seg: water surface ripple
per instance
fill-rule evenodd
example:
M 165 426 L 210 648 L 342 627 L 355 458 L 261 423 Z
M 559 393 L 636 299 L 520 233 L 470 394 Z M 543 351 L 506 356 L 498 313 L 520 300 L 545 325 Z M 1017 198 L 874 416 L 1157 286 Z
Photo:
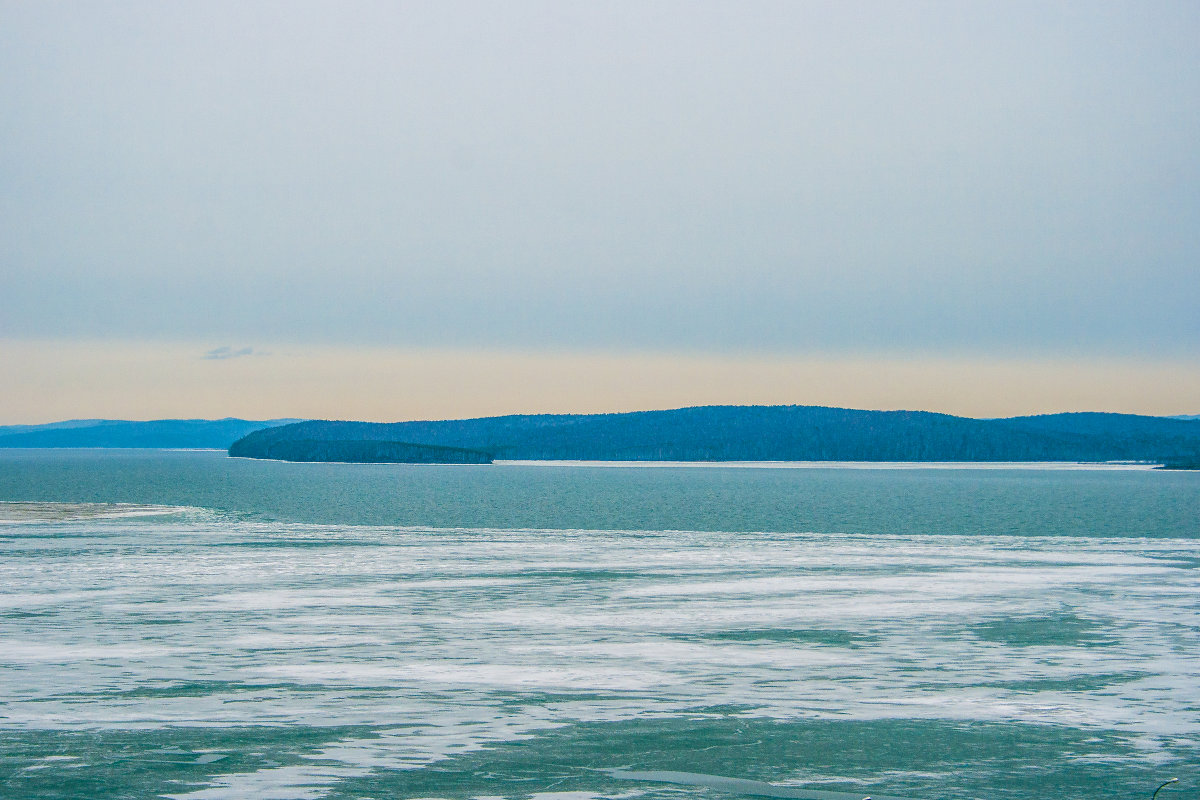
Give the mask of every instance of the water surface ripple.
M 261 463 L 209 453 L 8 451 L 0 460 L 0 798 L 191 798 L 647 800 L 746 796 L 846 798 L 1146 798 L 1161 781 L 1178 776 L 1158 800 L 1195 797 L 1200 784 L 1200 474 L 1150 471 L 889 465 L 889 469 L 543 465 L 456 467 Z
M 196 798 L 352 796 L 375 777 L 442 769 L 469 754 L 546 738 L 575 790 L 611 797 L 631 789 L 598 770 L 632 766 L 705 772 L 704 746 L 746 748 L 737 776 L 845 790 L 862 781 L 879 792 L 968 796 L 997 780 L 992 797 L 1013 791 L 998 772 L 1013 755 L 995 743 L 981 762 L 938 761 L 904 775 L 880 768 L 869 744 L 901 719 L 924 745 L 969 729 L 1062 730 L 1068 765 L 1128 765 L 1128 780 L 1140 789 L 1156 772 L 1194 764 L 1200 732 L 1200 541 L 1181 539 L 648 531 L 445 529 L 254 522 L 193 509 L 159 516 L 16 522 L 0 530 L 0 724 L 21 771 L 7 785 L 20 789 L 24 775 L 113 770 L 111 732 L 133 733 L 128 758 L 178 762 L 153 793 Z M 767 737 L 795 738 L 797 728 L 835 724 L 867 740 L 859 762 L 835 775 L 824 771 L 820 752 L 808 762 L 774 763 Z M 608 763 L 579 762 L 560 741 L 563 727 L 601 739 L 660 728 L 665 738 L 695 723 L 696 735 L 663 759 L 618 748 Z M 443 794 L 529 794 L 538 787 L 478 775 Z M 203 744 L 161 748 L 190 728 L 226 730 Z M 243 731 L 274 728 L 285 743 L 259 741 Z M 646 783 L 638 792 L 683 791 Z M 1040 758 L 1062 759 L 1052 745 Z

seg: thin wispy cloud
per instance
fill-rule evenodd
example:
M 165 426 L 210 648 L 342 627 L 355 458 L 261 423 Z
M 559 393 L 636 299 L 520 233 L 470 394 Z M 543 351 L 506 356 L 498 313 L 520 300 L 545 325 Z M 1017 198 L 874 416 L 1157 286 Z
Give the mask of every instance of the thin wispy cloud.
M 209 350 L 201 357 L 206 360 L 226 360 L 249 356 L 265 355 L 260 351 L 255 351 L 253 347 L 246 347 L 235 349 L 231 346 L 222 346 Z

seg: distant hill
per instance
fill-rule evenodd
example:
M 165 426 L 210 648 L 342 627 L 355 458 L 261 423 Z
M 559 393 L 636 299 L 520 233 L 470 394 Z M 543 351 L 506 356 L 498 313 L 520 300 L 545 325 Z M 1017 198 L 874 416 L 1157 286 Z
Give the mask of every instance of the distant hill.
M 744 461 L 1120 461 L 1177 462 L 1200 458 L 1200 421 L 1101 413 L 1079 413 L 983 420 L 920 411 L 873 411 L 807 406 L 708 406 L 659 411 L 587 415 L 518 415 L 461 420 L 384 423 L 309 421 L 257 431 L 233 443 L 228 452 L 235 456 L 297 460 L 372 460 L 370 456 L 321 459 L 313 448 L 330 448 L 334 442 L 359 444 L 342 446 L 343 457 L 371 442 L 457 448 L 484 453 L 494 459 Z
M 236 440 L 253 431 L 272 426 L 297 422 L 293 419 L 256 421 L 229 418 L 218 420 L 164 420 L 142 421 L 104 420 L 78 420 L 40 425 L 0 426 L 0 448 L 161 448 L 226 449 Z

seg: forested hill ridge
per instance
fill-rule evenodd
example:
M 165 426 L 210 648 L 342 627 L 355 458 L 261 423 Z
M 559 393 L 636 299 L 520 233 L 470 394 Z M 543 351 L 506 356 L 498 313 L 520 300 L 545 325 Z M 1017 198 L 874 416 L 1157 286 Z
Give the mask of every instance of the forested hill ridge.
M 109 420 L 97 419 L 75 420 L 47 424 L 0 426 L 0 448 L 132 448 L 227 449 L 233 442 L 251 432 L 270 426 L 297 422 L 293 419 L 257 421 L 228 418 L 217 420 L 191 419 L 170 419 L 146 421 Z
M 230 456 L 291 460 L 384 461 L 439 460 L 435 458 L 374 458 L 363 443 L 450 448 L 474 452 L 496 460 L 861 461 L 1115 461 L 1184 462 L 1200 459 L 1200 421 L 1105 413 L 1070 413 L 1000 419 L 975 419 L 920 411 L 873 411 L 807 406 L 708 406 L 659 411 L 585 415 L 515 415 L 461 420 L 385 423 L 310 421 L 255 431 L 230 446 Z M 336 459 L 319 457 L 338 442 Z

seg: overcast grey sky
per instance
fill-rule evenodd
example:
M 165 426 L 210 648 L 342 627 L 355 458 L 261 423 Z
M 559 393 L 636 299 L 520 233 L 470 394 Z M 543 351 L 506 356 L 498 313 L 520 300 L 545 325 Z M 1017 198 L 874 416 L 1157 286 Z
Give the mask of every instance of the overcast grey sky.
M 217 347 L 313 346 L 636 352 L 804 357 L 889 353 L 896 358 L 1151 358 L 1200 365 L 1200 4 L 1192 2 L 943 2 L 67 3 L 0 1 L 0 339 L 29 341 L 198 342 L 197 358 Z

